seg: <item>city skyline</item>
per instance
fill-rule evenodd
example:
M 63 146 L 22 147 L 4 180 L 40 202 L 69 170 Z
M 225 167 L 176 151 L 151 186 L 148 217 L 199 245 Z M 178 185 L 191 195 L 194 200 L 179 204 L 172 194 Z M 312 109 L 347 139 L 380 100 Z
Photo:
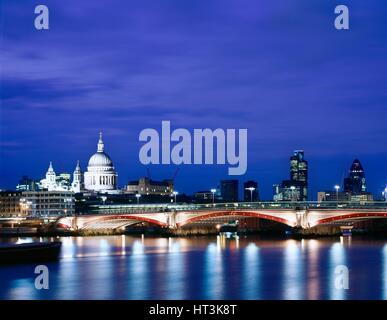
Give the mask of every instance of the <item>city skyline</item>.
M 134 179 L 138 179 L 147 176 L 145 175 L 140 175 L 134 178 L 125 179 L 124 181 L 117 180 L 117 172 L 112 160 L 104 151 L 104 143 L 102 139 L 102 132 L 100 132 L 97 147 L 97 153 L 91 154 L 91 158 L 85 164 L 83 168 L 78 159 L 77 161 L 73 176 L 77 175 L 77 177 L 70 186 L 76 184 L 77 193 L 83 190 L 78 183 L 84 184 L 85 177 L 78 176 L 90 174 L 87 170 L 96 166 L 104 165 L 108 165 L 116 176 L 116 180 L 113 185 L 108 188 L 115 193 L 114 190 L 126 189 L 129 182 Z M 302 175 L 302 181 L 308 181 L 308 169 L 309 165 L 304 156 L 304 150 L 294 150 L 292 155 L 290 153 L 288 160 L 288 173 L 290 176 L 291 180 L 287 180 L 287 176 L 281 183 L 285 183 L 286 188 L 292 188 L 299 185 L 298 177 L 294 180 L 294 175 Z M 196 190 L 190 189 L 187 190 L 179 187 L 173 189 L 179 190 L 180 194 L 192 195 L 197 192 L 205 190 L 209 191 L 216 187 L 218 190 L 222 190 L 222 182 L 227 180 L 231 181 L 235 180 L 240 182 L 239 187 L 237 185 L 237 195 L 241 192 L 242 196 L 245 191 L 242 187 L 243 183 L 250 182 L 245 174 L 241 179 L 236 176 L 231 176 L 221 179 L 214 183 L 204 180 L 209 183 L 204 188 Z M 354 164 L 358 164 L 361 170 L 362 177 L 366 178 L 365 171 L 357 158 L 355 158 L 347 171 L 339 182 L 325 189 L 317 187 L 318 192 L 323 190 L 327 191 L 329 190 L 334 191 L 336 187 L 338 187 L 346 191 L 346 185 L 349 177 L 352 176 L 354 168 L 358 169 Z M 53 161 L 50 160 L 47 172 L 46 173 L 46 179 L 41 180 L 42 176 L 38 178 L 26 175 L 22 175 L 21 178 L 27 177 L 35 181 L 39 181 L 42 185 L 41 187 L 45 188 L 49 185 L 50 173 L 55 171 L 53 168 Z M 307 182 L 305 183 L 306 192 L 309 196 L 303 199 L 308 200 L 317 200 L 317 192 L 311 193 Z M 281 201 L 281 199 L 276 199 L 273 189 L 276 185 L 280 186 L 282 184 L 273 183 L 272 186 L 270 195 L 266 198 L 263 197 L 262 200 L 270 200 Z M 370 191 L 367 186 L 362 192 L 368 192 L 372 193 L 376 196 L 375 200 L 379 198 L 381 193 L 385 191 L 387 184 L 375 193 L 375 192 Z M 252 180 L 258 183 L 259 194 L 269 194 L 268 190 L 263 190 L 259 180 Z M 63 170 L 59 171 L 56 171 L 58 178 L 58 174 L 71 174 L 72 170 Z M 89 177 L 89 187 L 86 186 L 86 190 L 94 190 L 94 188 Z M 150 166 L 146 166 L 148 178 L 150 177 Z M 97 187 L 96 191 L 103 191 L 104 187 L 103 185 Z M 176 170 L 172 179 L 174 181 L 178 173 Z M 51 180 L 51 184 L 56 184 L 55 179 Z M 162 178 L 165 182 L 169 179 L 166 177 L 162 177 Z M 99 179 L 99 169 L 97 169 L 96 173 Z M 15 187 L 12 187 L 8 190 L 15 190 Z M 100 158 L 100 153 L 102 153 L 104 157 Z M 299 161 L 301 161 L 301 167 L 299 167 Z M 365 179 L 362 184 L 366 184 Z M 293 200 L 293 190 L 292 193 L 292 202 Z M 180 169 L 181 166 L 175 166 Z
M 293 310 L 289 302 L 357 300 L 387 300 L 387 19 L 387 1 L 265 0 L 66 0 L 0 0 L 0 301 L 125 301 L 126 312 L 148 318 L 244 318 L 262 313 L 265 304 L 272 315 L 278 312 L 271 302 L 287 300 L 284 314 L 305 314 L 305 309 Z M 50 310 L 39 303 L 39 314 Z M 343 315 L 353 308 L 343 305 Z M 103 308 L 110 315 L 113 309 Z
M 297 149 L 305 150 L 310 166 L 310 194 L 314 197 L 317 191 L 331 188 L 342 181 L 352 160 L 359 157 L 365 167 L 369 190 L 378 194 L 387 182 L 387 152 L 385 146 L 387 109 L 384 85 L 387 81 L 387 48 L 383 14 L 387 9 L 387 3 L 376 8 L 362 2 L 351 7 L 351 28 L 347 31 L 338 31 L 333 27 L 334 13 L 330 3 L 311 6 L 308 1 L 285 1 L 280 4 L 246 1 L 243 6 L 235 2 L 214 1 L 214 5 L 176 1 L 145 4 L 114 0 L 108 6 L 88 1 L 50 4 L 52 16 L 50 30 L 38 32 L 33 28 L 32 1 L 26 1 L 23 7 L 12 1 L 3 1 L 2 55 L 0 156 L 1 186 L 10 189 L 24 173 L 35 178 L 45 171 L 50 160 L 57 164 L 58 171 L 72 171 L 78 159 L 84 169 L 90 152 L 94 150 L 96 132 L 103 131 L 118 172 L 120 182 L 146 175 L 146 169 L 138 160 L 138 134 L 144 128 L 157 127 L 162 120 L 168 120 L 178 128 L 245 128 L 249 130 L 248 151 L 248 172 L 239 180 L 244 181 L 251 179 L 259 182 L 263 198 L 270 198 L 272 185 L 288 177 L 288 154 Z M 220 180 L 228 178 L 225 166 L 182 166 L 176 181 L 176 188 L 190 192 L 210 188 Z M 150 166 L 155 179 L 171 177 L 177 166 Z

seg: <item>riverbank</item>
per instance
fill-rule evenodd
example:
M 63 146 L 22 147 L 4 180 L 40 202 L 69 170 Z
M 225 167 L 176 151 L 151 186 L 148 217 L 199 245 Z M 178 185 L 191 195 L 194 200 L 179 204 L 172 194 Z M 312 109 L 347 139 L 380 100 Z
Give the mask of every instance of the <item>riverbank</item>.
M 153 237 L 186 237 L 184 238 L 200 237 L 215 236 L 221 234 L 216 230 L 209 230 L 205 231 L 192 229 L 188 230 L 183 230 L 165 229 L 161 228 L 149 230 L 147 229 L 124 231 L 110 230 L 66 231 L 48 231 L 38 232 L 0 233 L 0 238 L 29 237 L 79 237 L 102 236 L 106 236 L 127 235 L 131 236 L 142 235 Z M 313 239 L 333 237 L 342 236 L 342 232 L 340 228 L 332 227 L 326 227 L 315 230 L 311 229 L 288 230 L 287 232 L 276 230 L 248 230 L 238 231 L 237 234 L 241 236 L 247 236 L 249 235 L 280 239 L 290 238 L 297 239 Z M 372 231 L 366 230 L 355 230 L 352 231 L 352 237 L 366 237 L 382 239 L 387 239 L 387 230 Z

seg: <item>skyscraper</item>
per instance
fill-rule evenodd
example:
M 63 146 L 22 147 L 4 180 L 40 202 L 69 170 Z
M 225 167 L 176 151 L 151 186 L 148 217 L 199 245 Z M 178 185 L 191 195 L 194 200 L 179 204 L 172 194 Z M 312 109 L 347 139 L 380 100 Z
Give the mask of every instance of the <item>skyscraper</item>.
M 304 158 L 304 150 L 296 150 L 290 158 L 290 181 L 295 184 L 295 186 L 300 188 L 300 201 L 306 201 L 308 196 L 308 162 Z
M 280 185 L 274 185 L 274 192 L 273 201 L 306 201 L 308 196 L 308 162 L 304 159 L 304 150 L 295 150 L 293 156 L 290 157 L 290 180 L 283 180 Z
M 355 159 L 352 164 L 349 171 L 349 175 L 348 177 L 344 179 L 344 191 L 349 193 L 353 195 L 356 195 L 367 192 L 366 180 L 364 170 L 359 160 Z
M 239 188 L 239 181 L 234 179 L 235 180 L 222 180 L 220 184 L 221 196 L 222 200 L 226 202 L 237 202 L 239 198 L 238 190 Z

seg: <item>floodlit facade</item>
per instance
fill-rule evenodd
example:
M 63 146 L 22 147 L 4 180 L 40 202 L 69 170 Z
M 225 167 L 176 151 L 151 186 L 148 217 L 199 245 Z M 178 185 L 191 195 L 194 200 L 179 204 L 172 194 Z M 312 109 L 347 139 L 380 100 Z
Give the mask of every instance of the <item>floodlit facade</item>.
M 169 195 L 173 193 L 174 189 L 173 180 L 169 180 L 157 181 L 149 179 L 150 178 L 143 177 L 138 180 L 129 182 L 126 189 L 127 193 L 131 194 L 152 195 Z
M 118 176 L 116 172 L 112 161 L 110 157 L 105 153 L 104 148 L 104 144 L 102 138 L 102 133 L 100 133 L 99 139 L 97 147 L 97 152 L 91 156 L 90 161 L 89 159 L 87 170 L 84 175 L 85 190 L 96 192 L 103 193 L 115 193 L 117 186 L 117 178 Z
M 36 217 L 47 216 L 53 216 L 72 215 L 75 213 L 74 202 L 74 196 L 73 192 L 69 191 L 40 191 L 36 192 L 23 192 L 22 197 L 20 201 L 25 205 L 25 210 L 27 215 Z
M 22 192 L 18 191 L 1 191 L 0 194 L 0 217 L 3 218 L 18 217 L 25 216 L 26 214 L 25 207 L 24 207 L 22 202 L 21 201 L 22 196 Z

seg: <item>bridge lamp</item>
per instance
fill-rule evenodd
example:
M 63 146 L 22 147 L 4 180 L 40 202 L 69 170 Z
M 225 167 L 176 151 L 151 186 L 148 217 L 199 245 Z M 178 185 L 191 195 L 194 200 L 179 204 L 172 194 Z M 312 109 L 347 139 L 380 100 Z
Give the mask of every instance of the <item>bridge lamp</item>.
M 336 198 L 338 204 L 339 196 L 338 195 L 340 187 L 339 185 L 335 185 L 334 187 L 336 191 Z
M 173 193 L 172 193 L 174 196 L 175 204 L 177 202 L 177 198 L 178 192 L 177 191 L 173 191 Z
M 245 189 L 250 191 L 250 202 L 253 202 L 253 191 L 257 188 L 253 187 L 249 187 Z
M 212 194 L 212 202 L 214 205 L 215 199 L 215 197 L 216 189 L 212 189 L 210 190 Z
M 140 201 L 141 194 L 138 194 L 138 192 L 135 196 L 137 199 L 137 204 L 139 204 L 139 199 Z

